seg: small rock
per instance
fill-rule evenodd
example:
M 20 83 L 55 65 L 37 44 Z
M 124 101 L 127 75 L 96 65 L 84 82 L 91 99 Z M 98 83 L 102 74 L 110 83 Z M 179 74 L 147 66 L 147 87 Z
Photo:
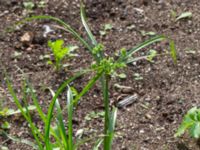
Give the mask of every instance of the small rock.
M 28 47 L 26 50 L 26 51 L 31 52 L 32 51 L 32 47 Z
M 32 32 L 27 32 L 20 37 L 20 43 L 21 41 L 23 45 L 27 46 L 31 44 L 33 40 L 33 36 L 34 36 Z
M 142 134 L 145 132 L 142 128 L 139 132 Z
M 147 114 L 144 116 L 148 119 L 151 119 L 153 117 L 149 114 Z

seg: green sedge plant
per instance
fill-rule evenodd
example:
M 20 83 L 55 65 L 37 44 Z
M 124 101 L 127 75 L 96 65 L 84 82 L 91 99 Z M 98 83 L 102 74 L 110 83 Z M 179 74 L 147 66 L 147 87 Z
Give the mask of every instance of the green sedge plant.
M 175 135 L 175 137 L 178 137 L 182 135 L 187 131 L 189 132 L 189 134 L 192 138 L 199 139 L 200 137 L 200 109 L 196 107 L 191 108 L 189 111 L 188 111 L 184 117 L 182 122 L 177 131 Z
M 156 36 L 142 43 L 137 46 L 127 50 L 123 48 L 120 52 L 118 58 L 110 57 L 104 55 L 104 46 L 100 43 L 97 42 L 88 25 L 86 21 L 86 17 L 83 3 L 81 2 L 80 16 L 81 16 L 82 23 L 89 39 L 89 41 L 85 39 L 67 23 L 57 18 L 50 16 L 34 16 L 26 19 L 19 23 L 24 23 L 28 21 L 46 19 L 54 21 L 59 24 L 59 28 L 72 34 L 72 36 L 78 40 L 86 49 L 92 56 L 94 60 L 94 62 L 89 68 L 77 73 L 62 84 L 59 88 L 54 95 L 52 99 L 46 116 L 42 111 L 32 91 L 31 95 L 35 105 L 36 105 L 38 112 L 45 125 L 45 129 L 44 134 L 41 134 L 33 122 L 30 118 L 30 115 L 26 114 L 21 107 L 9 81 L 7 81 L 8 86 L 11 94 L 15 100 L 16 105 L 22 112 L 24 116 L 29 123 L 32 130 L 33 135 L 35 139 L 39 149 L 43 150 L 44 149 L 51 150 L 55 145 L 51 140 L 52 135 L 57 141 L 57 146 L 61 149 L 71 150 L 75 149 L 72 132 L 72 127 L 73 107 L 76 107 L 81 97 L 85 95 L 93 86 L 97 81 L 100 81 L 103 95 L 104 111 L 104 136 L 99 139 L 95 145 L 96 147 L 93 149 L 98 149 L 102 142 L 101 138 L 103 138 L 103 150 L 112 150 L 112 143 L 114 136 L 115 122 L 116 124 L 117 109 L 114 107 L 110 109 L 109 102 L 110 104 L 109 95 L 109 83 L 113 74 L 118 70 L 128 66 L 127 64 L 143 59 L 150 59 L 149 55 L 137 58 L 132 57 L 134 54 L 144 48 L 154 43 L 163 41 L 168 39 L 170 47 L 170 53 L 174 61 L 176 62 L 176 53 L 174 41 L 163 35 Z M 81 92 L 74 97 L 71 96 L 69 88 L 68 89 L 67 105 L 68 115 L 68 131 L 66 135 L 62 114 L 58 102 L 57 98 L 66 88 L 70 83 L 80 76 L 87 73 L 92 71 L 96 74 L 90 79 Z M 51 125 L 53 116 L 53 111 L 55 108 L 59 111 L 57 117 L 59 130 L 60 132 L 58 137 L 57 132 L 53 129 Z

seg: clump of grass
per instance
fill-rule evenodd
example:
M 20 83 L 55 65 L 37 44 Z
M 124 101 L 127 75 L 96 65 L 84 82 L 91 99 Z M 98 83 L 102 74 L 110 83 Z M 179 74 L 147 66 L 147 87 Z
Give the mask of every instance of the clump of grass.
M 121 49 L 119 57 L 116 59 L 112 57 L 105 56 L 103 51 L 104 47 L 102 44 L 97 42 L 88 25 L 86 21 L 86 17 L 83 3 L 81 3 L 81 20 L 90 41 L 86 40 L 67 23 L 57 18 L 50 16 L 35 16 L 28 18 L 21 22 L 22 23 L 29 21 L 42 19 L 46 19 L 54 21 L 59 24 L 59 28 L 72 34 L 87 50 L 93 57 L 95 63 L 90 66 L 84 71 L 77 74 L 63 83 L 54 95 L 51 101 L 48 111 L 46 115 L 42 112 L 42 110 L 37 101 L 35 96 L 32 91 L 31 95 L 36 106 L 39 114 L 41 118 L 45 125 L 45 129 L 44 134 L 40 133 L 39 131 L 31 119 L 31 116 L 24 112 L 11 86 L 10 82 L 7 82 L 10 92 L 17 106 L 21 111 L 24 116 L 29 123 L 34 137 L 39 149 L 43 150 L 44 149 L 50 150 L 53 148 L 57 147 L 61 149 L 71 150 L 75 149 L 72 132 L 72 127 L 73 107 L 77 107 L 76 106 L 82 96 L 86 94 L 93 86 L 100 79 L 104 103 L 104 123 L 103 150 L 111 150 L 112 146 L 112 142 L 114 137 L 114 132 L 117 113 L 117 108 L 114 107 L 112 108 L 109 107 L 110 100 L 109 99 L 109 83 L 112 76 L 118 69 L 122 68 L 127 67 L 127 63 L 128 64 L 141 59 L 147 59 L 153 58 L 155 54 L 151 57 L 149 55 L 138 58 L 133 57 L 133 54 L 150 45 L 154 43 L 159 42 L 164 40 L 168 40 L 170 45 L 170 53 L 174 61 L 176 62 L 176 55 L 175 46 L 173 41 L 167 37 L 163 35 L 156 36 L 142 43 L 137 46 L 127 50 L 125 49 Z M 67 104 L 68 116 L 68 134 L 66 134 L 64 126 L 63 117 L 61 112 L 60 105 L 57 99 L 58 97 L 68 85 L 70 82 L 89 71 L 96 73 L 88 82 L 80 93 L 73 97 L 69 86 L 68 91 Z M 57 130 L 51 126 L 52 117 L 54 108 L 58 109 L 57 110 Z M 102 141 L 97 138 L 97 142 L 95 146 L 99 147 Z M 56 141 L 54 143 L 50 140 L 52 135 Z

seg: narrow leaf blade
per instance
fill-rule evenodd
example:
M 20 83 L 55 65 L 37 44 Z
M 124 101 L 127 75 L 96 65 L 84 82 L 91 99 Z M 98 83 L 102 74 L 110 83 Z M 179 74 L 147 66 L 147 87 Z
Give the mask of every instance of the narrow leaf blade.
M 80 8 L 81 13 L 81 17 L 82 23 L 87 33 L 89 38 L 91 41 L 93 45 L 97 45 L 97 42 L 90 29 L 86 21 L 86 16 L 83 2 L 81 0 L 81 10 Z
M 127 51 L 127 53 L 124 59 L 128 59 L 126 58 L 131 57 L 131 55 L 148 46 L 154 43 L 162 41 L 166 39 L 166 37 L 162 35 L 160 35 L 155 37 L 154 37 L 148 40 L 146 40 L 146 41 L 131 49 Z

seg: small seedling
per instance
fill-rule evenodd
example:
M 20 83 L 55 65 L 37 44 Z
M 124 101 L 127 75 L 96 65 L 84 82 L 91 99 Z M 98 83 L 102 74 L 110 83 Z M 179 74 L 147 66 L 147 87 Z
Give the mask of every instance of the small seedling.
M 124 73 L 119 73 L 121 74 L 117 74 L 117 78 L 118 77 L 121 79 L 126 79 L 127 77 L 128 76 Z
M 173 10 L 172 11 L 171 9 L 170 14 L 173 19 L 176 19 L 177 15 L 177 12 Z
M 138 73 L 134 73 L 133 78 L 134 76 L 134 80 L 143 80 L 143 77 Z
M 22 54 L 22 52 L 14 51 L 14 52 L 11 57 L 14 59 L 15 59 L 19 58 Z
M 105 36 L 109 30 L 111 30 L 113 28 L 112 24 L 105 24 L 103 30 L 100 30 L 100 34 L 101 36 Z
M 188 48 L 184 51 L 188 54 L 196 54 L 196 51 L 192 49 Z
M 153 60 L 157 55 L 157 51 L 152 49 L 150 50 L 149 51 L 149 55 L 147 56 L 147 60 L 151 62 L 155 62 Z
M 46 2 L 42 0 L 43 1 L 39 1 L 38 6 L 39 8 L 43 8 L 46 7 Z
M 3 122 L 1 126 L 2 129 L 6 130 L 10 128 L 11 127 L 10 123 L 6 121 L 7 122 Z
M 32 2 L 31 1 L 27 2 L 23 2 L 23 5 L 26 10 L 32 10 L 35 6 L 36 5 Z
M 192 13 L 190 12 L 185 12 L 183 13 L 179 16 L 176 18 L 176 21 L 183 19 L 190 18 L 192 17 Z
M 176 132 L 175 137 L 178 137 L 185 133 L 187 131 L 189 131 L 190 136 L 194 138 L 199 139 L 200 137 L 200 109 L 196 107 L 194 107 L 190 109 L 184 117 L 184 118 L 179 128 L 178 129 L 177 134 Z
M 103 118 L 105 114 L 105 112 L 103 111 L 97 112 L 93 111 L 91 112 L 85 116 L 85 120 L 89 121 L 93 119 Z
M 75 46 L 70 46 L 64 47 L 64 41 L 60 39 L 59 40 L 53 41 L 54 42 L 50 41 L 49 40 L 48 45 L 51 49 L 52 50 L 55 62 L 54 64 L 53 61 L 50 60 L 48 63 L 51 64 L 53 64 L 55 67 L 58 72 L 60 70 L 62 66 L 62 62 L 65 57 L 69 57 L 68 58 L 76 55 L 72 53 L 77 47 Z

